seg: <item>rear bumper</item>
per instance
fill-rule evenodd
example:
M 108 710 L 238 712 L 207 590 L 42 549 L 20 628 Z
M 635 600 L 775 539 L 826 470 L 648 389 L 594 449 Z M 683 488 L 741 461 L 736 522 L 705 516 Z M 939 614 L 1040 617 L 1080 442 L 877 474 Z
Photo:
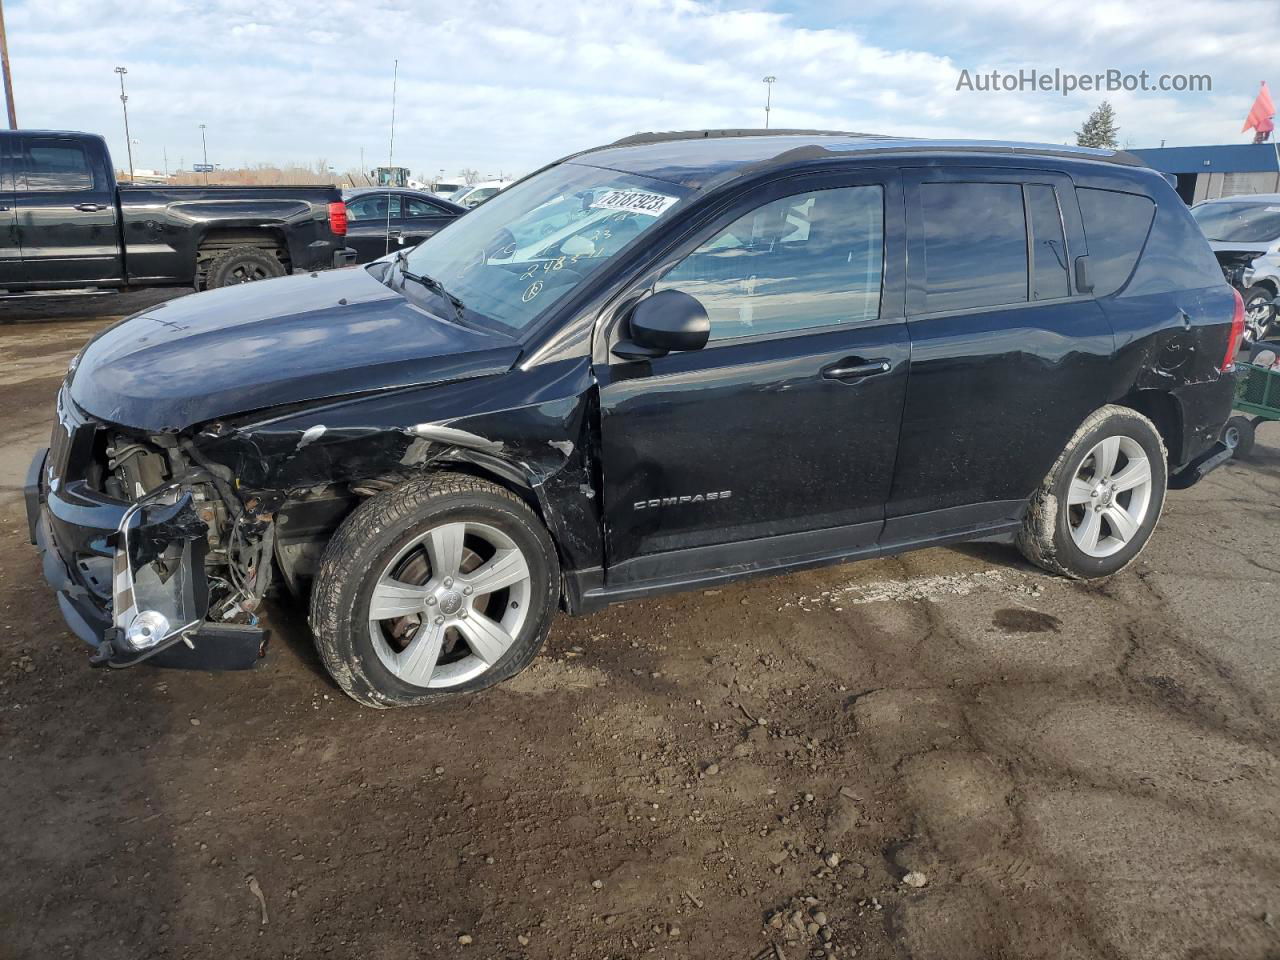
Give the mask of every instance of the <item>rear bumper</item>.
M 1238 375 L 1230 367 L 1214 380 L 1188 384 L 1173 391 L 1179 409 L 1181 424 L 1181 441 L 1179 462 L 1170 466 L 1169 486 L 1174 489 L 1183 489 L 1192 486 L 1214 469 L 1230 459 L 1230 452 L 1221 441 L 1222 430 L 1234 406 Z
M 196 669 L 243 669 L 256 665 L 265 648 L 265 633 L 257 627 L 204 623 L 147 651 L 133 650 L 123 642 L 113 616 L 113 597 L 118 586 L 113 564 L 116 558 L 117 535 L 131 506 L 95 496 L 74 483 L 66 490 L 52 489 L 45 471 L 48 449 L 38 451 L 28 471 L 24 491 L 30 539 L 40 553 L 43 575 L 54 591 L 61 614 L 69 629 L 91 648 L 90 663 L 95 666 L 128 667 L 145 660 L 156 665 Z M 131 535 L 143 540 L 159 540 L 169 533 L 173 521 L 169 520 L 131 527 Z M 202 562 L 194 563 L 188 573 L 203 588 L 205 574 Z
M 1233 452 L 1223 441 L 1217 441 L 1212 447 L 1191 463 L 1169 477 L 1168 486 L 1172 489 L 1186 489 L 1199 482 L 1206 475 L 1232 458 Z
M 356 249 L 349 247 L 344 247 L 334 251 L 332 266 L 338 268 L 355 264 L 358 256 Z

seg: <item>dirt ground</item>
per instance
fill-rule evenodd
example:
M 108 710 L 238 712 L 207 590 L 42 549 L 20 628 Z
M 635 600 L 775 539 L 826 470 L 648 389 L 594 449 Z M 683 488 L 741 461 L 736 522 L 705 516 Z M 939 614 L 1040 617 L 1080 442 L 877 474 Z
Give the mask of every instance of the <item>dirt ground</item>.
M 270 655 L 255 672 L 91 671 L 83 646 L 64 629 L 27 538 L 19 486 L 33 450 L 48 438 L 54 388 L 72 354 L 102 320 L 0 325 L 0 958 L 290 957 L 665 958 L 1160 958 L 1280 958 L 1280 426 L 1263 427 L 1253 460 L 1226 466 L 1193 490 L 1171 494 L 1160 528 L 1141 561 L 1108 583 L 1084 585 L 1033 570 L 1007 545 L 968 545 L 620 606 L 584 619 L 560 619 L 536 664 L 505 686 L 437 708 L 382 712 L 357 707 L 329 681 L 311 648 L 300 606 L 276 604 Z

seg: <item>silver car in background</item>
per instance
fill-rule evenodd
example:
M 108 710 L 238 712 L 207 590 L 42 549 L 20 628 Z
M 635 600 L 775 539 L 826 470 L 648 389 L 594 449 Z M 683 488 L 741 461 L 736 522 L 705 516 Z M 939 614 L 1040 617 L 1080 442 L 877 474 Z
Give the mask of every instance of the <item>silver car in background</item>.
M 1280 331 L 1276 322 L 1277 310 L 1273 302 L 1280 294 L 1280 193 L 1227 197 L 1203 202 L 1192 207 L 1191 212 L 1209 241 L 1228 281 L 1240 292 L 1245 304 L 1246 339 L 1251 342 L 1264 339 Z

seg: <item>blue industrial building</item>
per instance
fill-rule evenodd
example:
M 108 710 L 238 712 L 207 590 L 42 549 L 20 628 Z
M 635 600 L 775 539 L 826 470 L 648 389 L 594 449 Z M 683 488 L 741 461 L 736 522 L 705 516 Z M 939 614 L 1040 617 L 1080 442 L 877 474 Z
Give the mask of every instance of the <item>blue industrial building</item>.
M 1128 150 L 1155 170 L 1175 177 L 1178 193 L 1189 204 L 1224 196 L 1280 192 L 1280 145 L 1274 143 L 1252 144 L 1243 144 L 1170 147 Z

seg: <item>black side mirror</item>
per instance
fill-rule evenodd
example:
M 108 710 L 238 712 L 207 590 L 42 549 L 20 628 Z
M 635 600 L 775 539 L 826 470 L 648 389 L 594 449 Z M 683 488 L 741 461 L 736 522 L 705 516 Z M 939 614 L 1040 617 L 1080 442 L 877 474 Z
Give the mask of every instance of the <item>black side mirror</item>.
M 629 319 L 630 339 L 619 341 L 613 348 L 614 355 L 627 360 L 649 359 L 662 356 L 672 351 L 685 351 L 701 349 L 707 344 L 710 331 L 709 317 L 704 307 L 695 297 L 677 290 L 664 290 L 642 300 L 633 309 Z

